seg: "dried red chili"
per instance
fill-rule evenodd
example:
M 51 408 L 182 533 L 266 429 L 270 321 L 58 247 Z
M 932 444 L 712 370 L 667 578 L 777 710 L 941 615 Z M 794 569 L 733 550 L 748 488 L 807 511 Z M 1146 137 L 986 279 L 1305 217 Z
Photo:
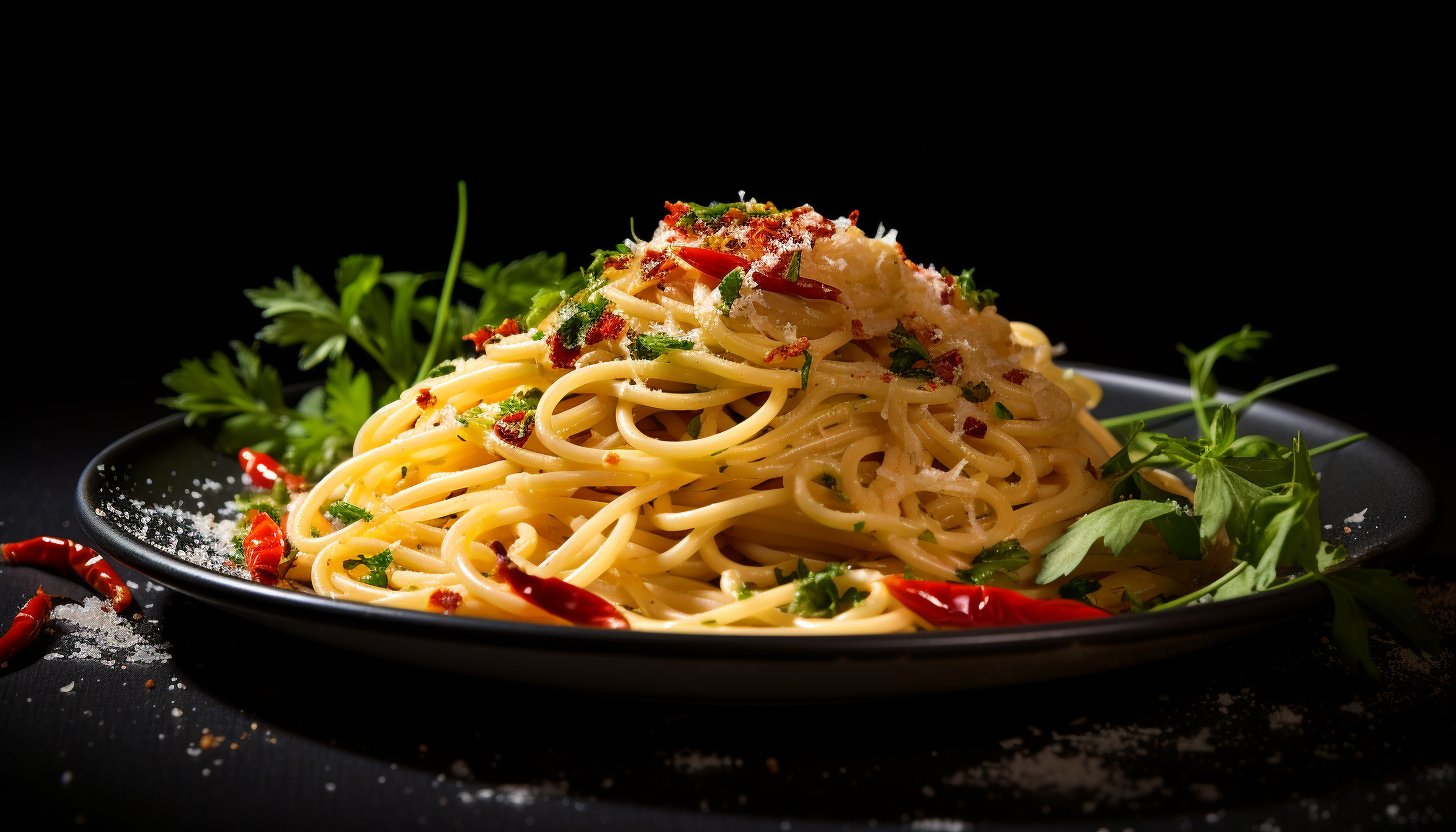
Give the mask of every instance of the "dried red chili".
M 429 388 L 424 388 L 419 391 L 416 398 L 416 404 L 422 409 L 428 409 L 434 406 L 438 401 Z
M 1001 375 L 1004 379 L 1014 384 L 1021 385 L 1029 375 L 1026 371 L 1019 368 L 1014 368 Z
M 751 264 L 747 259 L 730 253 L 711 249 L 691 247 L 679 247 L 674 251 L 679 259 L 709 279 L 703 282 L 716 286 L 722 278 L 735 269 L 747 271 Z
M 631 629 L 624 615 L 606 600 L 588 591 L 556 578 L 543 578 L 527 574 L 512 563 L 503 544 L 493 540 L 491 547 L 497 558 L 496 576 L 504 581 L 514 593 L 546 612 L 578 625 L 608 629 Z
M 643 256 L 639 269 L 642 281 L 646 282 L 657 279 L 660 274 L 664 274 L 678 267 L 669 257 L 666 252 L 658 251 L 650 251 Z
M 48 619 L 52 606 L 51 598 L 39 587 L 36 593 L 20 610 L 15 616 L 11 625 L 0 637 L 0 663 L 6 662 L 20 650 L 34 641 Z
M 131 603 L 131 593 L 114 569 L 93 549 L 68 539 L 43 536 L 19 542 L 0 544 L 0 549 L 6 562 L 32 565 L 61 570 L 70 569 L 109 601 L 113 609 L 118 613 Z
M 886 578 L 883 582 L 892 595 L 913 612 L 932 625 L 956 629 L 1029 625 L 1110 617 L 1110 613 L 1093 606 L 1069 599 L 1031 599 L 1013 590 L 1002 588 L 906 579 L 893 575 Z

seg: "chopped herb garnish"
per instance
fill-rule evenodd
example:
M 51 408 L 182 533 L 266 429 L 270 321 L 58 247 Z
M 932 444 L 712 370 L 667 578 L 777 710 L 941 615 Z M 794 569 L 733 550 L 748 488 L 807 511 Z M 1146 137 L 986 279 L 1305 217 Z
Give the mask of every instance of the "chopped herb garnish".
M 833 579 L 848 572 L 844 563 L 830 563 L 821 572 L 809 573 L 806 563 L 801 558 L 796 572 L 797 585 L 793 599 L 785 608 L 788 613 L 809 618 L 832 618 L 837 612 L 842 599 Z
M 599 297 L 595 300 L 586 300 L 581 302 L 569 301 L 561 306 L 557 314 L 557 326 L 556 333 L 560 339 L 562 348 L 569 350 L 579 349 L 585 345 L 587 335 L 592 328 L 605 313 L 609 302 L 605 297 Z
M 674 350 L 692 350 L 695 343 L 689 339 L 681 339 L 662 333 L 644 333 L 634 336 L 629 346 L 629 353 L 634 359 L 645 360 L 653 360 L 661 357 Z
M 806 352 L 803 356 L 803 362 L 800 369 L 801 381 L 801 388 L 807 389 L 808 385 L 808 381 L 811 370 L 813 359 L 812 354 Z
M 839 500 L 847 503 L 851 501 L 839 490 L 836 478 L 827 472 L 820 475 L 815 481 L 829 489 Z
M 994 405 L 994 413 L 996 418 L 1004 420 L 1011 420 L 1015 418 L 1014 416 L 1004 404 L 997 400 Z
M 1030 563 L 1031 554 L 1015 539 L 1011 537 L 985 549 L 975 557 L 970 568 L 956 571 L 957 579 L 969 584 L 982 585 L 998 573 L 1004 574 L 1014 582 L 1018 580 L 1016 571 Z
M 791 283 L 799 281 L 800 261 L 801 252 L 796 250 L 792 254 L 785 273 L 785 279 Z
M 742 586 L 737 592 L 737 600 L 742 601 L 752 597 L 754 593 L 753 590 L 746 586 Z
M 336 501 L 329 506 L 324 513 L 346 524 L 362 521 L 371 521 L 373 517 L 372 513 L 360 507 L 344 501 Z
M 743 282 L 743 273 L 741 268 L 733 268 L 722 280 L 719 285 L 719 289 L 721 300 L 717 307 L 720 313 L 726 315 L 730 314 L 734 303 L 739 299 Z
M 917 536 L 918 540 L 934 544 L 938 543 L 937 539 L 931 530 L 927 528 L 921 534 Z
M 702 423 L 701 414 L 696 414 L 689 422 L 687 426 L 687 432 L 691 439 L 696 439 L 700 437 Z
M 432 369 L 426 376 L 426 378 L 436 378 L 452 374 L 459 368 L 452 363 L 446 362 Z
M 897 320 L 897 327 L 889 333 L 890 343 L 898 345 L 890 353 L 891 364 L 890 371 L 902 377 L 926 380 L 936 377 L 934 370 L 929 366 L 932 360 L 927 347 Z M 926 366 L 919 367 L 913 366 L 923 361 Z
M 942 269 L 942 275 L 953 280 L 963 298 L 975 311 L 980 312 L 987 306 L 994 304 L 1000 293 L 988 289 L 984 290 L 977 289 L 973 276 L 975 269 L 964 270 L 956 275 L 952 275 L 948 269 Z
M 992 392 L 988 385 L 982 381 L 968 387 L 961 387 L 963 398 L 972 403 L 981 403 L 991 398 Z
M 348 559 L 343 562 L 343 568 L 348 571 L 362 566 L 367 567 L 368 573 L 364 576 L 357 579 L 362 583 L 379 588 L 384 588 L 388 586 L 387 569 L 392 564 L 392 557 L 391 550 L 386 549 L 375 555 L 366 557 Z
M 855 532 L 864 532 L 866 525 L 865 521 L 858 521 L 852 525 Z

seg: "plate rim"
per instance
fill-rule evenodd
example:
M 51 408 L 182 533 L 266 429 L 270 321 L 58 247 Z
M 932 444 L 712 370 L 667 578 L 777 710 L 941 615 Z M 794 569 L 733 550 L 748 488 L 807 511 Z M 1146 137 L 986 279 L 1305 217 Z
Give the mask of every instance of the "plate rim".
M 1145 617 L 1124 615 L 1065 623 L 982 629 L 881 634 L 729 636 L 725 634 L 622 631 L 450 616 L 336 600 L 271 587 L 213 571 L 170 555 L 108 523 L 100 497 L 104 467 L 130 447 L 156 435 L 185 429 L 180 412 L 149 423 L 108 444 L 90 460 L 77 482 L 73 503 L 81 526 L 106 553 L 145 576 L 180 593 L 214 605 L 250 607 L 265 615 L 307 620 L 311 623 L 450 642 L 483 642 L 499 648 L 556 652 L 610 651 L 615 654 L 649 655 L 660 659 L 722 657 L 770 661 L 837 661 L 849 657 L 868 659 L 894 657 L 934 659 L 1054 650 L 1073 644 L 1104 645 L 1179 637 L 1206 631 L 1276 622 L 1316 603 L 1326 592 L 1316 583 L 1209 604 L 1194 605 L 1158 613 L 1156 631 L 1150 633 Z M 1413 545 L 1435 528 L 1435 489 L 1418 466 L 1388 444 L 1374 437 L 1362 441 L 1378 443 L 1380 452 L 1400 460 L 1420 477 L 1412 489 L 1430 506 L 1406 532 L 1351 559 L 1353 563 Z M 1167 394 L 1186 390 L 1188 383 L 1159 375 L 1078 362 L 1063 363 L 1095 380 L 1107 375 Z M 1286 418 L 1357 432 L 1355 427 L 1300 407 L 1264 398 L 1256 406 Z M 1238 397 L 1239 391 L 1220 388 L 1220 396 Z

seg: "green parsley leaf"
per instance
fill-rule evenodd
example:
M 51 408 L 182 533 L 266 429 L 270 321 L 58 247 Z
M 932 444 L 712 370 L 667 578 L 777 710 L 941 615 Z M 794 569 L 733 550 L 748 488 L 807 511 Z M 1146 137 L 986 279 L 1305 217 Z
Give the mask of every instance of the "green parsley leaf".
M 785 279 L 791 283 L 799 281 L 800 260 L 801 252 L 796 250 L 792 254 L 785 273 Z
M 754 593 L 753 590 L 746 586 L 742 586 L 736 593 L 737 600 L 742 601 L 752 597 Z
M 994 304 L 1000 294 L 991 290 L 978 290 L 973 277 L 974 269 L 964 270 L 957 275 L 952 275 L 949 270 L 942 268 L 942 275 L 952 278 L 962 297 L 975 311 L 980 312 L 987 306 Z
M 843 575 L 848 571 L 843 563 L 829 563 L 824 570 L 809 575 L 805 562 L 801 559 L 799 565 L 797 585 L 793 599 L 785 610 L 791 614 L 809 618 L 832 618 L 837 612 L 841 597 L 833 578 Z
M 1100 539 L 1114 555 L 1119 555 L 1147 521 L 1174 512 L 1180 512 L 1181 508 L 1174 502 L 1155 502 L 1144 500 L 1125 500 L 1088 513 L 1069 526 L 1065 534 L 1055 540 L 1044 549 L 1042 567 L 1036 579 L 1038 584 L 1046 584 L 1069 573 L 1080 563 L 1092 546 Z
M 917 539 L 921 541 L 933 544 L 937 544 L 938 542 L 935 536 L 931 530 L 927 528 L 922 533 L 917 536 Z
M 696 439 L 700 437 L 702 423 L 701 414 L 696 414 L 689 422 L 687 426 L 687 432 L 691 439 Z
M 865 521 L 858 521 L 852 525 L 855 532 L 864 532 L 866 524 Z
M 800 368 L 801 384 L 801 389 L 807 389 L 808 385 L 808 381 L 811 370 L 813 359 L 812 354 L 805 352 L 803 355 L 803 361 Z
M 988 385 L 982 381 L 968 387 L 964 386 L 960 388 L 964 399 L 973 403 L 981 403 L 991 398 L 992 392 Z
M 453 374 L 458 368 L 455 364 L 447 362 L 435 367 L 426 374 L 426 378 L 437 378 Z
M 930 365 L 932 360 L 927 347 L 897 319 L 897 326 L 888 336 L 891 343 L 897 345 L 890 353 L 891 364 L 889 368 L 891 372 L 903 377 L 927 380 L 936 376 Z M 927 365 L 923 367 L 913 366 L 922 361 Z
M 997 400 L 994 405 L 994 414 L 996 418 L 1004 420 L 1010 420 L 1015 418 L 1014 416 L 1004 404 Z
M 324 513 L 347 525 L 359 521 L 371 521 L 373 517 L 372 513 L 356 505 L 341 500 L 332 503 Z
M 733 305 L 739 299 L 743 284 L 744 276 L 741 268 L 733 268 L 722 280 L 719 285 L 719 289 L 721 300 L 717 307 L 720 313 L 726 315 L 730 314 Z
M 822 485 L 831 491 L 840 501 L 848 503 L 850 499 L 839 490 L 837 480 L 832 474 L 825 472 L 815 479 L 815 482 Z
M 368 571 L 366 575 L 357 579 L 362 583 L 379 588 L 384 588 L 388 586 L 387 568 L 392 564 L 392 555 L 390 549 L 386 549 L 375 555 L 345 560 L 342 565 L 345 570 L 352 570 L 361 566 L 367 567 Z
M 1029 563 L 1031 555 L 1015 538 L 1009 538 L 985 549 L 975 557 L 970 568 L 955 571 L 956 577 L 967 584 L 982 585 L 998 573 L 1003 573 L 1014 582 L 1018 580 L 1015 572 Z
M 556 297 L 569 284 L 565 254 L 550 255 L 542 252 L 506 264 L 496 263 L 482 268 L 468 262 L 464 264 L 461 275 L 463 282 L 482 291 L 483 295 L 471 326 L 471 332 L 487 325 L 495 327 L 508 318 L 514 318 L 524 325 L 522 319 L 532 310 L 537 292 L 546 292 Z M 578 277 L 574 271 L 570 277 Z
M 674 350 L 693 350 L 694 342 L 689 339 L 681 339 L 662 333 L 644 333 L 634 336 L 629 346 L 629 352 L 634 359 L 643 360 L 653 360 L 661 357 Z

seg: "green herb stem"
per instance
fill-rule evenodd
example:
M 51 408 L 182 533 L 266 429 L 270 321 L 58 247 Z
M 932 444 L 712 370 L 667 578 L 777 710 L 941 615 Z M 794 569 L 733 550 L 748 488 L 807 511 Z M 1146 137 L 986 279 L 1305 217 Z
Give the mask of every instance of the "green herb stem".
M 456 233 L 451 255 L 437 309 L 433 333 L 430 343 L 415 379 L 415 384 L 425 378 L 430 369 L 434 367 L 446 319 L 452 309 L 450 303 L 453 288 L 459 269 L 462 254 L 466 228 L 467 204 L 466 183 L 462 180 L 457 183 L 459 204 Z

